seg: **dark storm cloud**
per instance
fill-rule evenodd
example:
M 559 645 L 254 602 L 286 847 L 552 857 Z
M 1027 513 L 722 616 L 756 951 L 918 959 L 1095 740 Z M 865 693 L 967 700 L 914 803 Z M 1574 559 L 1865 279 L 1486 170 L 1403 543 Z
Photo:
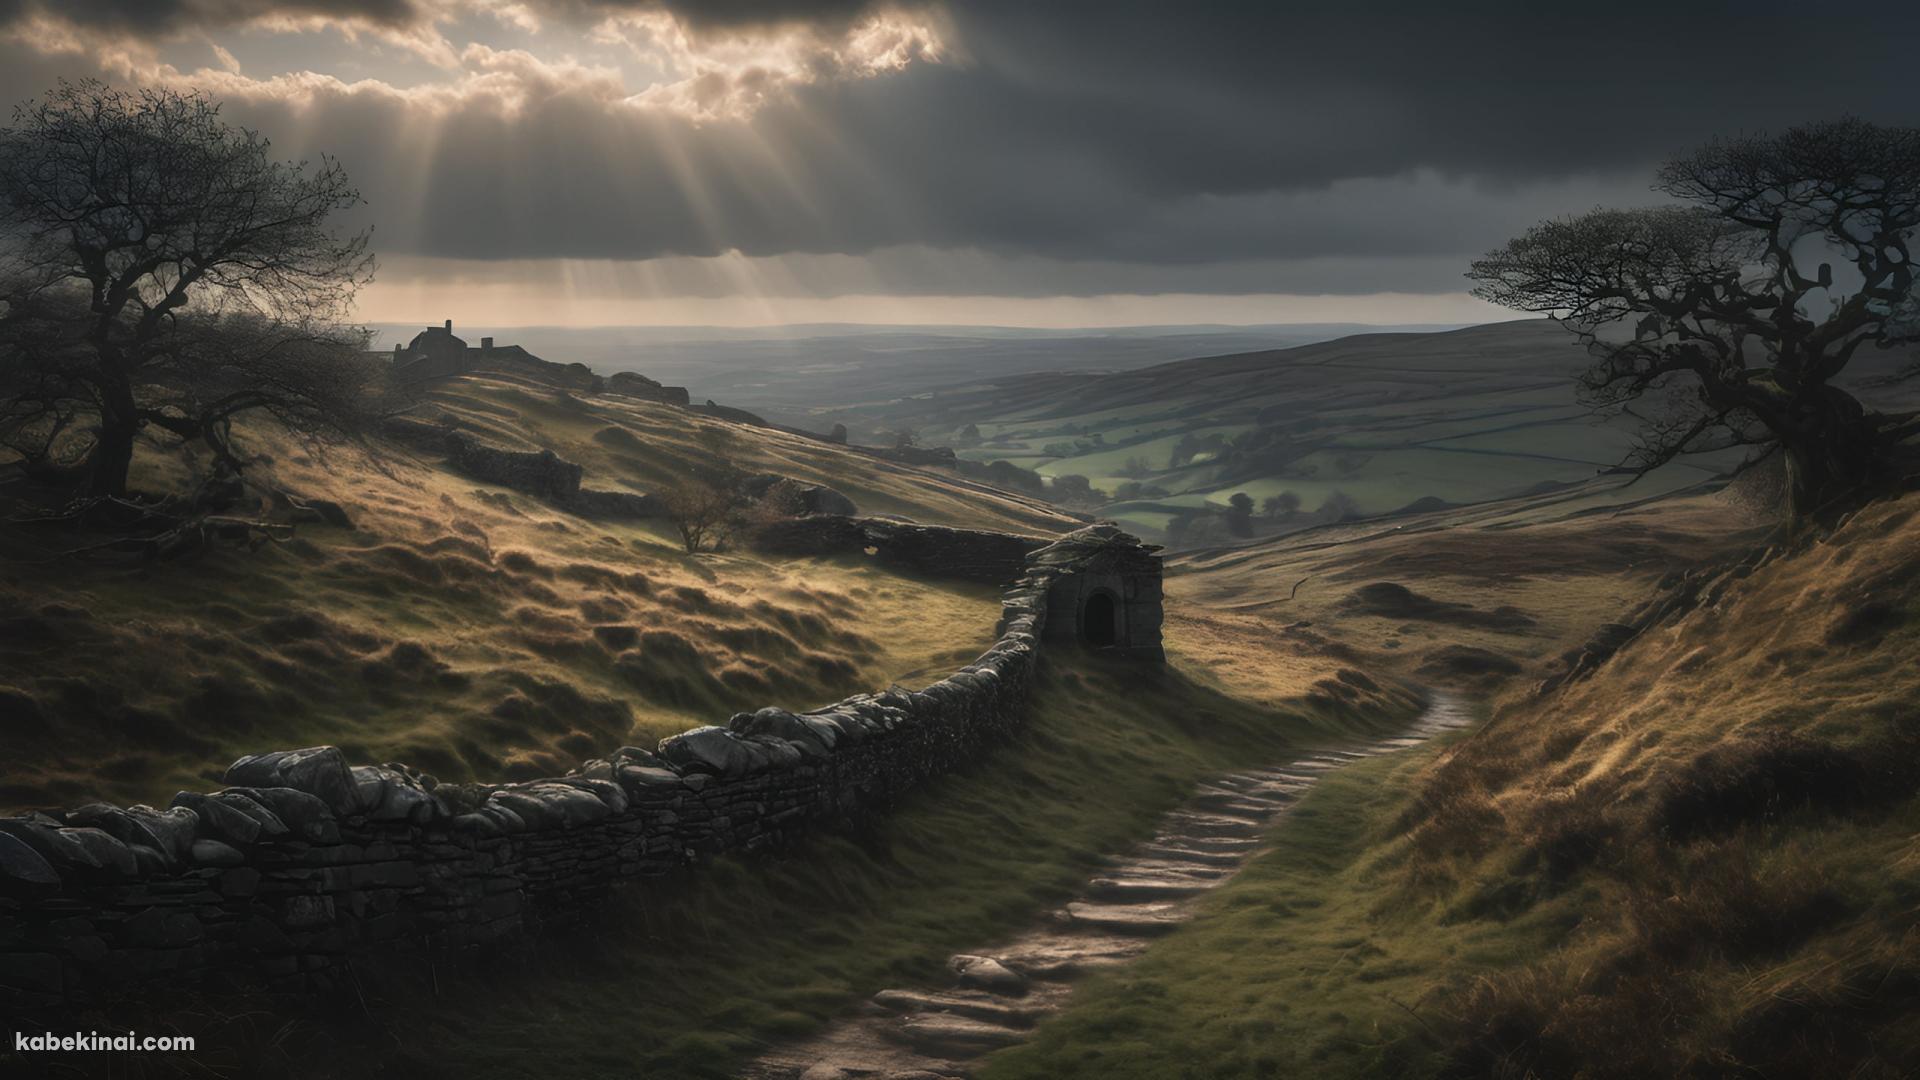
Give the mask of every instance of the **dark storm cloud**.
M 530 0 L 533 8 L 566 17 L 583 18 L 642 11 L 667 10 L 694 31 L 732 31 L 761 26 L 808 24 L 829 28 L 849 25 L 870 12 L 885 5 L 879 0 Z
M 52 14 L 85 29 L 155 33 L 218 29 L 273 15 L 357 20 L 374 25 L 401 26 L 421 23 L 431 16 L 433 7 L 414 0 L 0 0 L 0 25 L 25 13 Z M 849 24 L 879 5 L 871 0 L 530 0 L 526 4 L 531 10 L 556 17 L 590 21 L 612 14 L 667 10 L 694 30 L 736 30 L 749 27 L 799 23 L 832 26 Z
M 54 15 L 81 28 L 94 31 L 163 34 L 218 29 L 273 15 L 300 17 L 318 16 L 378 25 L 404 25 L 416 22 L 421 13 L 412 0 L 0 0 L 0 23 L 24 13 Z
M 302 152 L 339 155 L 365 190 L 384 250 L 474 258 L 851 253 L 904 245 L 1056 259 L 1188 267 L 1278 259 L 1432 258 L 1481 251 L 1535 218 L 1613 200 L 1645 201 L 1644 176 L 1655 162 L 1717 133 L 1768 128 L 1849 112 L 1886 122 L 1920 123 L 1910 72 L 1920 36 L 1915 4 L 1854 4 L 1839 13 L 1770 3 L 1627 5 L 1328 5 L 1304 12 L 1276 4 L 1088 3 L 958 0 L 947 8 L 948 62 L 918 62 L 895 74 L 801 85 L 744 121 L 707 122 L 627 107 L 560 85 L 511 114 L 482 103 L 453 109 L 423 146 L 400 98 L 370 94 L 325 94 L 309 105 L 236 100 L 232 111 Z M 668 1 L 697 27 L 729 30 L 800 19 L 843 28 L 874 7 L 865 2 Z M 586 18 L 624 5 L 623 0 L 534 0 L 543 17 Z M 339 0 L 338 8 L 394 19 L 406 0 Z M 171 11 L 240 10 L 243 0 L 159 5 Z

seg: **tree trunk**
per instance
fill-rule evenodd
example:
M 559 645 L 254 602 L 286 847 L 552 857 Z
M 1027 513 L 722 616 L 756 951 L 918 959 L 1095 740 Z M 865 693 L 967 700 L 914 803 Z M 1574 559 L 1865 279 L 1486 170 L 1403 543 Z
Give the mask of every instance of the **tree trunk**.
M 103 362 L 98 373 L 100 415 L 95 444 L 86 461 L 88 494 L 98 496 L 120 496 L 126 492 L 129 472 L 135 444 L 141 425 L 132 381 L 117 363 L 108 362 L 103 354 Z
M 138 427 L 133 421 L 102 420 L 94 447 L 88 458 L 88 493 L 94 495 L 117 496 L 125 493 Z
M 1795 438 L 1781 442 L 1785 458 L 1785 491 L 1788 515 L 1797 523 L 1831 515 L 1848 507 L 1869 492 L 1883 457 L 1875 429 L 1856 400 L 1844 392 L 1830 388 L 1807 417 Z

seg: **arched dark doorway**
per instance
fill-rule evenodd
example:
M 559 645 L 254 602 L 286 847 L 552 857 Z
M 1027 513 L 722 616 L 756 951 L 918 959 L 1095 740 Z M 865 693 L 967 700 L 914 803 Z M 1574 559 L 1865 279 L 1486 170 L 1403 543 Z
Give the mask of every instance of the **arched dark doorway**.
M 1082 614 L 1082 631 L 1085 641 L 1091 645 L 1101 647 L 1116 645 L 1118 638 L 1118 611 L 1113 596 L 1109 593 L 1103 591 L 1094 593 L 1086 600 Z

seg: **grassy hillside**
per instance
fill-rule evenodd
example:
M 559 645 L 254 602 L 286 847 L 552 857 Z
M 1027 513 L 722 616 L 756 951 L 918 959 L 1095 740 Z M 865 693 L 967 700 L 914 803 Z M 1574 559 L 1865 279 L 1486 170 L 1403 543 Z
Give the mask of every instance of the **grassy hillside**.
M 1276 838 L 1275 850 L 1210 900 L 1210 916 L 1168 938 L 1135 967 L 1092 984 L 1069 1012 L 987 1069 L 988 1077 L 1347 1076 L 1907 1076 L 1920 1068 L 1920 764 L 1913 712 L 1920 690 L 1920 495 L 1868 508 L 1823 542 L 1726 577 L 1696 610 L 1644 633 L 1588 679 L 1544 696 L 1512 690 L 1486 726 L 1433 751 L 1359 766 L 1320 785 Z
M 0 527 L 0 728 L 9 751 L 0 767 L 0 805 L 16 807 L 165 800 L 180 788 L 203 788 L 240 753 L 333 742 L 359 761 L 408 761 L 445 778 L 497 779 L 554 773 L 584 757 L 768 704 L 807 707 L 970 660 L 990 640 L 999 605 L 995 589 L 911 579 L 855 561 L 769 560 L 743 554 L 685 556 L 664 523 L 588 521 L 528 496 L 457 475 L 441 459 L 383 443 L 384 462 L 337 455 L 324 462 L 262 430 L 244 438 L 270 459 L 253 476 L 260 484 L 341 503 L 355 528 L 301 525 L 291 542 L 162 564 L 57 554 L 83 541 L 46 528 Z M 438 383 L 425 410 L 512 448 L 546 447 L 585 465 L 588 486 L 646 491 L 722 456 L 748 472 L 776 472 L 836 486 L 867 512 L 1043 534 L 1075 524 L 1038 504 L 774 431 L 726 423 L 669 407 L 564 389 L 525 372 L 495 372 Z M 185 483 L 183 461 L 151 451 L 137 461 L 136 485 L 163 491 Z
M 1059 511 L 1041 500 L 972 483 L 947 473 L 898 465 L 825 442 L 776 430 L 724 422 L 678 408 L 610 394 L 598 395 L 554 385 L 520 368 L 478 372 L 437 384 L 414 415 L 431 420 L 453 420 L 491 442 L 513 449 L 549 449 L 585 467 L 588 487 L 655 491 L 694 467 L 722 456 L 747 473 L 770 472 L 831 486 L 851 498 L 863 514 L 896 514 L 929 523 L 1039 533 L 1073 527 Z
M 353 1077 L 375 1074 L 466 1078 L 573 1076 L 728 1077 L 769 1042 L 808 1033 L 885 986 L 940 978 L 948 955 L 993 942 L 1033 923 L 1080 887 L 1105 855 L 1136 843 L 1202 776 L 1397 727 L 1411 717 L 1419 703 L 1401 688 L 1360 691 L 1326 662 L 1306 681 L 1265 683 L 1264 694 L 1284 707 L 1250 704 L 1182 665 L 1152 666 L 1052 649 L 1025 729 L 977 769 L 939 779 L 863 832 L 820 835 L 770 856 L 722 859 L 678 880 L 630 890 L 610 909 L 581 926 L 548 934 L 525 949 L 455 966 L 403 961 L 359 970 L 359 995 L 336 1012 L 240 1013 L 216 997 L 131 1006 L 84 1022 L 192 1032 L 201 1040 L 192 1068 L 212 1073 Z
M 1330 648 L 1371 670 L 1483 689 L 1552 661 L 1646 596 L 1669 572 L 1741 550 L 1766 532 L 1762 521 L 1722 495 L 1653 500 L 1616 509 L 1599 508 L 1576 493 L 1560 493 L 1373 522 L 1326 526 L 1235 547 L 1187 553 L 1169 561 L 1170 617 L 1240 622 L 1258 628 L 1275 653 L 1311 654 Z

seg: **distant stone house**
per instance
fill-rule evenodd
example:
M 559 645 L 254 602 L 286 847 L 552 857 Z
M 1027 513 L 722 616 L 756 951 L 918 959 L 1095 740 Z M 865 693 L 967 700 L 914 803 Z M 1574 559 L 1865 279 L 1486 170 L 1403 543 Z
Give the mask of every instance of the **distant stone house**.
M 392 353 L 393 370 L 400 382 L 413 383 L 465 374 L 483 368 L 510 369 L 517 365 L 535 368 L 544 376 L 569 387 L 597 392 L 608 391 L 664 403 L 685 406 L 690 401 L 686 388 L 667 386 L 633 372 L 621 372 L 603 380 L 582 364 L 559 364 L 541 359 L 517 344 L 496 346 L 493 336 L 482 337 L 476 349 L 454 334 L 451 318 L 438 327 L 426 327 L 403 346 L 396 343 Z
M 429 327 L 416 334 L 407 346 L 395 345 L 392 358 L 395 372 L 402 380 L 410 382 L 456 375 L 472 370 L 478 358 L 465 340 L 454 335 L 452 319 L 448 319 L 439 327 Z M 490 352 L 493 348 L 493 338 L 482 338 L 481 351 Z

